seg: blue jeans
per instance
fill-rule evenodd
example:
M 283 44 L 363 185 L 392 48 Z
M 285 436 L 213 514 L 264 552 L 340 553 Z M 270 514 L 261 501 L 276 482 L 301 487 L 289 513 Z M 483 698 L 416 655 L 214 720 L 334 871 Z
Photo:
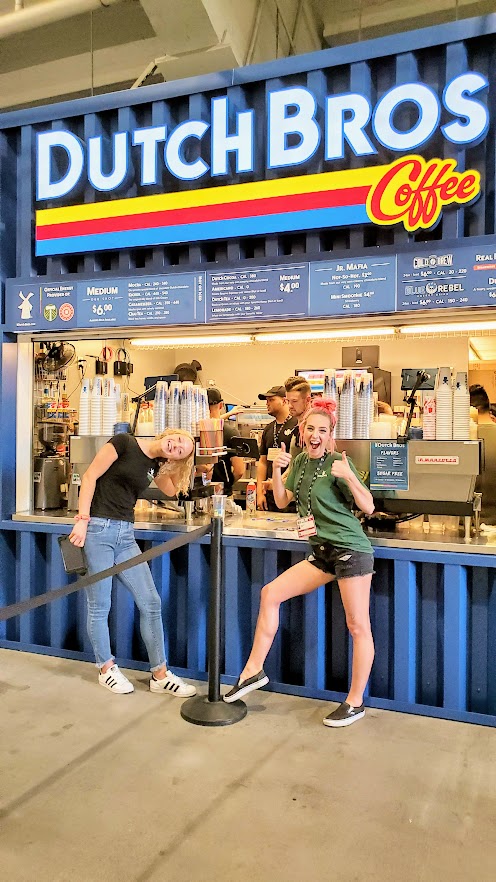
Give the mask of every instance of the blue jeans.
M 159 669 L 165 664 L 164 637 L 160 597 L 156 589 L 148 564 L 142 563 L 121 573 L 117 577 L 131 593 L 140 612 L 140 631 L 146 647 L 152 671 Z M 84 546 L 88 562 L 88 573 L 93 574 L 134 557 L 141 553 L 134 536 L 134 525 L 128 522 L 92 517 L 88 525 L 86 540 Z M 111 652 L 108 619 L 111 603 L 112 576 L 98 582 L 86 589 L 87 599 L 87 630 L 96 658 L 96 664 L 100 668 L 108 661 L 114 659 Z

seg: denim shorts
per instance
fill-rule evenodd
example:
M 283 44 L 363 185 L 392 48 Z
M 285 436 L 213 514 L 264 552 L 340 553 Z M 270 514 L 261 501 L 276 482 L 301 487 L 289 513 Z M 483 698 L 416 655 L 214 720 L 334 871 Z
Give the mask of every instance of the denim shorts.
M 307 557 L 308 562 L 325 573 L 335 576 L 338 580 L 371 574 L 374 572 L 374 558 L 373 554 L 353 550 L 339 549 L 328 543 L 312 544 L 312 551 Z

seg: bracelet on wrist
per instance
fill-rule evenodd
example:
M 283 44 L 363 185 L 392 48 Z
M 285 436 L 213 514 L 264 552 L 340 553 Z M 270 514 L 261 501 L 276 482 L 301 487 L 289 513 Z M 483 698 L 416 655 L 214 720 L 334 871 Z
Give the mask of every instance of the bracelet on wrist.
M 90 522 L 91 518 L 87 515 L 76 514 L 78 515 L 74 516 L 74 521 L 83 521 Z

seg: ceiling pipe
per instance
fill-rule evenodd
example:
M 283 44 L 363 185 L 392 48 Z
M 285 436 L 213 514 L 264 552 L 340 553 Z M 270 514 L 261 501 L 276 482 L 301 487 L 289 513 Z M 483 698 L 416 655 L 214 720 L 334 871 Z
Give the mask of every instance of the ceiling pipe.
M 94 11 L 121 2 L 121 0 L 69 0 L 46 0 L 46 2 L 40 3 L 24 8 L 16 2 L 15 12 L 0 15 L 0 39 L 37 28 L 84 13 Z

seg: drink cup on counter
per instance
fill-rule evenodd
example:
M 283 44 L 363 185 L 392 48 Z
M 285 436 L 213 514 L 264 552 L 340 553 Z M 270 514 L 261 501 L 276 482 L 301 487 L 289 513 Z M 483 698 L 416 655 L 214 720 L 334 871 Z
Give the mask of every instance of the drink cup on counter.
M 128 422 L 118 422 L 114 424 L 113 431 L 114 434 L 127 433 L 131 433 L 131 424 Z
M 222 448 L 223 444 L 223 430 L 200 429 L 200 447 L 202 451 L 209 452 L 214 452 Z
M 227 499 L 226 495 L 215 494 L 211 497 L 212 501 L 212 513 L 214 517 L 224 518 L 225 514 L 226 500 Z
M 193 522 L 194 507 L 195 505 L 194 500 L 186 500 L 183 502 L 185 513 L 185 518 L 187 525 Z
M 203 454 L 210 452 L 214 453 L 223 449 L 223 419 L 200 419 L 198 424 L 200 439 L 200 453 Z

